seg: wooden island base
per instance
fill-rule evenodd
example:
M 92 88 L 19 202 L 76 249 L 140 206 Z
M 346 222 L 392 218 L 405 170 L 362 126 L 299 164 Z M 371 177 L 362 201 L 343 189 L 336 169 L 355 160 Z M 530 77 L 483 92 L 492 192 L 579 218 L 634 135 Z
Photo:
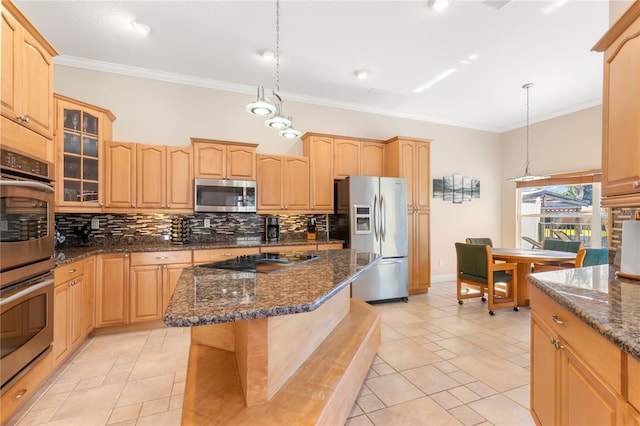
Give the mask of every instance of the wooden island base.
M 379 346 L 381 315 L 376 309 L 357 299 L 349 299 L 347 287 L 313 312 L 192 328 L 192 341 L 190 350 L 182 417 L 182 425 L 220 424 L 247 425 L 290 424 L 344 424 L 355 400 Z

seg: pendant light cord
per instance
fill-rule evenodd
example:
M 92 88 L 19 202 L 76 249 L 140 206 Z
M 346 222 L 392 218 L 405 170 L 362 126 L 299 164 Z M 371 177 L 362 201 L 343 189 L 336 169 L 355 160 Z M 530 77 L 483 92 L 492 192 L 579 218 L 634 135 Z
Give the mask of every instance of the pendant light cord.
M 526 89 L 526 95 L 527 93 L 526 102 L 526 156 L 525 171 L 525 175 L 530 175 L 529 166 L 529 117 L 530 113 L 529 98 L 529 90 L 533 85 L 533 83 L 528 83 L 524 85 L 523 84 L 522 88 Z
M 279 22 L 280 18 L 279 9 L 279 0 L 276 0 L 276 79 L 275 92 L 279 95 L 279 29 L 280 31 Z

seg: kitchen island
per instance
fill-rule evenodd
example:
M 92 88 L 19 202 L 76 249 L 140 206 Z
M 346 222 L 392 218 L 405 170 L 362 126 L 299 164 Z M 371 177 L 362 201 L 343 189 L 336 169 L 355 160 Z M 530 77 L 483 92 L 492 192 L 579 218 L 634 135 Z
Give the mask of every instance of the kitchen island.
M 380 343 L 380 313 L 366 303 L 350 298 L 350 282 L 379 261 L 378 255 L 351 250 L 303 252 L 316 255 L 317 259 L 268 274 L 261 274 L 197 267 L 187 268 L 183 271 L 164 316 L 165 323 L 170 326 L 191 327 L 191 342 L 182 417 L 182 424 L 344 424 Z
M 640 282 L 617 278 L 614 269 L 607 265 L 593 267 L 569 269 L 528 275 L 531 286 L 531 413 L 537 424 L 623 424 L 640 425 Z

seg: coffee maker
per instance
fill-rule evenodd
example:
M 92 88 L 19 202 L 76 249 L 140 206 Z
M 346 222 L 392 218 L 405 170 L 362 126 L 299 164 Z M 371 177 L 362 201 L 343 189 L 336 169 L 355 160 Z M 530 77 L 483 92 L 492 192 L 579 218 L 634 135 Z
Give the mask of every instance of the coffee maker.
M 280 240 L 280 218 L 276 216 L 267 216 L 265 222 L 265 240 L 268 242 L 276 242 Z

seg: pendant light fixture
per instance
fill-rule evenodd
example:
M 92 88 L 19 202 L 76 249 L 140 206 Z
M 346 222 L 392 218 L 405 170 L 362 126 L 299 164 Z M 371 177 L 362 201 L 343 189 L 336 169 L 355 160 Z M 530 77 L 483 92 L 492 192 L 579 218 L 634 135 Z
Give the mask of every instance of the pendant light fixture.
M 545 175 L 533 175 L 530 171 L 529 164 L 530 166 L 529 157 L 529 109 L 529 89 L 535 84 L 531 83 L 527 83 L 521 87 L 526 90 L 527 95 L 526 112 L 526 158 L 524 175 L 519 176 L 507 179 L 507 180 L 519 182 L 524 181 L 531 181 L 535 180 L 546 179 L 551 176 Z
M 265 126 L 278 130 L 281 136 L 287 138 L 294 138 L 299 137 L 302 133 L 292 127 L 292 119 L 283 115 L 282 110 L 283 101 L 279 93 L 279 23 L 280 19 L 279 14 L 279 0 L 276 0 L 276 51 L 275 55 L 276 65 L 276 81 L 275 88 L 272 92 L 275 102 L 268 102 L 264 96 L 264 90 L 262 86 L 258 87 L 258 93 L 257 100 L 247 105 L 246 110 L 250 113 L 256 115 L 273 115 L 264 122 Z

